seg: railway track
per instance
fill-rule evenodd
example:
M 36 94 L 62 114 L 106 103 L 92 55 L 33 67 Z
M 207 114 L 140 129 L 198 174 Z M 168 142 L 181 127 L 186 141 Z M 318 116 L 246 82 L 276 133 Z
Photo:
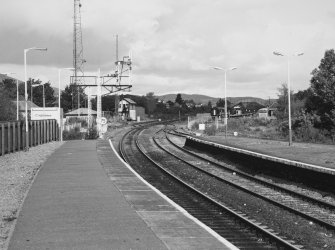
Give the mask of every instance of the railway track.
M 282 187 L 268 181 L 264 180 L 230 167 L 221 163 L 215 162 L 200 156 L 179 146 L 171 140 L 165 132 L 164 136 L 160 136 L 157 145 L 163 150 L 165 150 L 180 160 L 199 170 L 209 174 L 214 178 L 216 178 L 254 196 L 262 199 L 284 209 L 303 217 L 328 229 L 335 231 L 335 205 L 324 201 L 319 200 L 301 193 L 288 189 Z M 196 165 L 194 165 L 195 158 L 199 160 Z
M 279 234 L 249 218 L 244 214 L 231 207 L 223 205 L 208 195 L 205 191 L 201 191 L 192 184 L 184 182 L 181 177 L 171 170 L 180 168 L 180 164 L 185 164 L 176 159 L 169 154 L 163 151 L 158 151 L 152 138 L 152 133 L 151 129 L 143 130 L 138 128 L 131 131 L 125 135 L 120 143 L 120 152 L 123 158 L 145 179 L 171 199 L 177 203 L 190 213 L 240 249 L 301 249 L 302 247 L 289 240 L 278 236 Z

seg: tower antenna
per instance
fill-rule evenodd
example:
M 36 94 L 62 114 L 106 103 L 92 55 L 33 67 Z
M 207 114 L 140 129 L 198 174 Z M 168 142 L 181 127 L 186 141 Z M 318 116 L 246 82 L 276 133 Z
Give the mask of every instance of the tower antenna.
M 74 19 L 73 46 L 73 61 L 74 75 L 72 84 L 76 87 L 77 87 L 77 102 L 78 110 L 80 107 L 80 88 L 84 83 L 84 70 L 83 68 L 85 61 L 83 58 L 83 46 L 82 39 L 81 18 L 81 12 L 80 10 L 82 6 L 80 2 L 80 0 L 74 0 Z

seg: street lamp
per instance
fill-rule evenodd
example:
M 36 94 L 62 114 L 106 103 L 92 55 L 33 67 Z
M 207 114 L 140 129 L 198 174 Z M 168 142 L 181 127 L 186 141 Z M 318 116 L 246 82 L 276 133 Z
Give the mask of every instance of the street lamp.
M 24 49 L 24 62 L 25 80 L 25 124 L 26 142 L 26 151 L 30 150 L 29 149 L 29 136 L 28 131 L 29 133 L 28 120 L 28 109 L 27 104 L 28 100 L 27 83 L 27 69 L 26 65 L 27 65 L 26 55 L 28 51 L 33 50 L 47 51 L 47 48 L 43 48 L 31 47 L 33 48 Z
M 225 125 L 225 138 L 227 141 L 227 125 L 228 127 L 227 118 L 227 96 L 226 83 L 226 79 L 227 71 L 231 71 L 237 69 L 236 67 L 227 68 L 217 67 L 212 67 L 213 69 L 218 70 L 223 70 L 224 72 L 224 78 L 225 94 L 225 117 L 224 121 Z
M 59 112 L 60 112 L 61 106 L 61 92 L 60 88 L 61 84 L 61 71 L 64 70 L 70 70 L 72 71 L 76 69 L 74 68 L 60 68 L 58 71 L 59 80 L 58 89 L 58 100 Z M 63 116 L 60 114 L 61 115 L 60 120 L 59 127 L 59 131 L 60 141 L 63 141 Z
M 292 144 L 292 136 L 291 119 L 291 108 L 290 87 L 290 55 L 284 55 L 283 53 L 276 51 L 274 51 L 273 54 L 277 56 L 286 56 L 287 58 L 287 69 L 288 73 L 287 77 L 288 85 L 288 105 L 289 123 L 289 146 L 293 145 Z M 292 56 L 301 56 L 305 53 L 294 53 L 296 54 L 292 54 Z
M 19 120 L 19 83 L 17 78 L 16 80 L 16 110 L 17 108 L 16 113 L 16 120 Z M 17 74 L 15 73 L 2 73 L 7 76 L 13 74 Z

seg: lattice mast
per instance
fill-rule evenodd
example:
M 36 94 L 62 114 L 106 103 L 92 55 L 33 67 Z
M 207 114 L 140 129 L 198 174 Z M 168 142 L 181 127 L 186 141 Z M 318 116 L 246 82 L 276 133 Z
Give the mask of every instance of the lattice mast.
M 84 72 L 83 65 L 85 61 L 83 57 L 83 46 L 82 39 L 81 18 L 81 11 L 80 11 L 82 4 L 81 6 L 80 0 L 74 0 L 74 21 L 73 42 L 73 61 L 74 75 L 72 84 L 74 84 L 77 88 L 77 107 L 79 110 L 80 106 L 80 88 L 84 83 Z

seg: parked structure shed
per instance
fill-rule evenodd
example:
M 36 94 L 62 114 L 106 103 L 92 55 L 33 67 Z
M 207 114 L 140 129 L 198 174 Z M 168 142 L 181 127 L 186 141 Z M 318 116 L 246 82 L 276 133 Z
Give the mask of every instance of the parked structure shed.
M 136 104 L 136 102 L 135 102 L 129 98 L 123 98 L 119 103 L 118 109 L 118 113 L 123 117 L 126 119 L 129 119 L 134 121 L 138 120 L 138 116 L 140 120 L 143 120 L 145 116 L 145 112 L 144 108 Z

